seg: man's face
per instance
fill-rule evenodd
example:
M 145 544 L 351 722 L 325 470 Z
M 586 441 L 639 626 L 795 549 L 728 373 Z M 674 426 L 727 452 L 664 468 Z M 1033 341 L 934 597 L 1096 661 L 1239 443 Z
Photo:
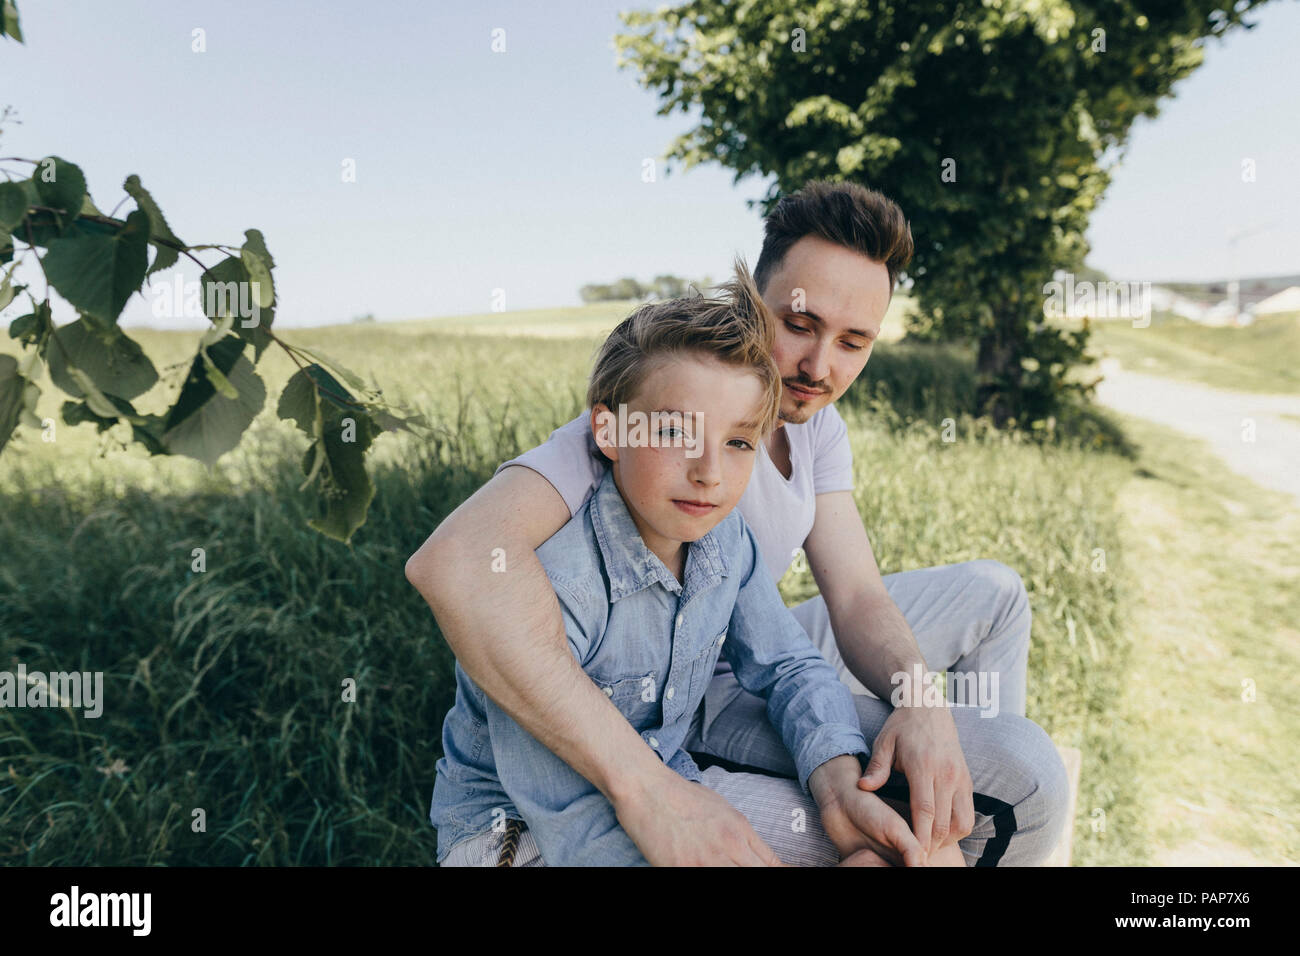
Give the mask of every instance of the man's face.
M 651 430 L 658 435 L 658 448 L 644 441 L 619 444 L 615 429 L 604 430 L 601 424 L 617 418 L 618 410 L 595 405 L 592 412 L 593 436 L 613 463 L 616 482 L 649 549 L 664 558 L 683 543 L 698 539 L 719 523 L 737 504 L 749 480 L 761 437 L 756 426 L 763 394 L 760 380 L 755 372 L 730 366 L 704 354 L 668 357 L 647 376 L 639 392 L 627 405 L 627 437 L 634 436 L 635 414 L 654 422 L 653 412 L 683 412 L 667 424 L 662 417 Z
M 766 283 L 762 298 L 778 319 L 773 354 L 784 385 L 780 417 L 783 422 L 801 424 L 843 394 L 865 366 L 889 304 L 892 289 L 886 265 L 818 237 L 806 236 L 795 243 Z

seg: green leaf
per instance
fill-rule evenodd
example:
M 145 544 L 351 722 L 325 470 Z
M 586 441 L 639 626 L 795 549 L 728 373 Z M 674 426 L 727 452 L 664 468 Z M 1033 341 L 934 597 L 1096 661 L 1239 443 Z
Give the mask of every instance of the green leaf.
M 84 395 L 71 371 L 76 368 L 85 373 L 99 390 L 126 399 L 131 399 L 149 390 L 159 380 L 156 369 L 139 344 L 112 325 L 105 333 L 84 317 L 53 331 L 57 341 L 47 351 L 51 377 L 54 384 L 72 396 L 80 398 Z
M 57 156 L 49 156 L 39 161 L 33 173 L 31 180 L 41 204 L 61 211 L 60 221 L 65 227 L 79 216 L 86 193 L 85 177 L 79 167 Z
M 268 269 L 273 269 L 275 265 L 274 261 L 266 247 L 263 235 L 258 229 L 250 229 L 245 231 L 246 241 L 243 248 L 252 252 L 264 261 Z
M 318 365 L 308 365 L 305 370 L 316 386 L 320 397 L 339 412 L 348 414 L 367 413 L 364 404 L 357 399 L 325 369 Z
M 326 459 L 323 439 L 312 442 L 304 455 L 302 466 L 303 470 L 307 477 L 298 489 L 301 494 L 312 482 L 316 480 Z
M 273 341 L 269 332 L 274 316 L 273 309 L 263 308 L 252 300 L 251 291 L 247 284 L 250 280 L 248 272 L 241 258 L 230 256 L 203 273 L 201 286 L 204 312 L 209 318 L 218 322 L 228 314 L 236 317 L 231 331 L 255 347 L 254 362 L 258 361 L 265 348 Z M 243 323 L 253 318 L 254 305 L 256 309 L 257 324 L 245 328 Z
M 254 290 L 257 303 L 260 308 L 268 308 L 273 304 L 274 296 L 273 284 L 270 271 L 259 255 L 245 247 L 241 252 L 241 260 L 248 274 Z
M 308 521 L 310 527 L 334 539 L 347 542 L 355 531 L 365 522 L 367 510 L 374 495 L 374 487 L 364 467 L 364 454 L 379 430 L 368 415 L 362 414 L 338 415 L 326 423 L 323 439 L 326 462 L 318 481 L 325 504 L 325 515 Z M 353 420 L 355 433 L 353 441 L 344 441 L 346 419 Z
M 12 182 L 2 182 L 0 186 L 0 230 L 7 233 L 15 229 L 21 222 L 27 211 L 29 205 L 26 191 L 20 183 Z
M 318 363 L 331 369 L 342 377 L 349 385 L 360 391 L 368 391 L 368 386 L 357 374 L 352 372 L 330 357 L 318 350 L 309 349 L 299 346 L 294 346 L 297 350 L 315 359 Z M 346 391 L 340 388 L 339 391 Z
M 10 37 L 20 43 L 24 42 L 20 27 L 18 13 L 15 0 L 3 0 L 3 4 L 0 8 L 0 20 L 3 34 Z
M 136 202 L 138 207 L 148 214 L 151 225 L 150 240 L 154 242 L 157 250 L 154 260 L 146 272 L 146 276 L 170 267 L 178 260 L 179 251 L 164 244 L 164 240 L 180 245 L 186 245 L 171 230 L 161 210 L 151 195 L 142 185 L 138 175 L 131 173 L 124 182 L 123 188 Z
M 380 428 L 386 431 L 404 431 L 415 435 L 414 431 L 410 426 L 415 425 L 427 428 L 428 422 L 423 414 L 415 414 L 404 417 L 394 415 L 384 409 L 371 407 L 371 412 Z
M 24 347 L 35 346 L 43 359 L 48 343 L 48 337 L 52 326 L 50 309 L 47 302 L 34 303 L 34 312 L 15 319 L 10 326 L 10 336 L 19 340 Z
M 95 424 L 98 432 L 104 432 L 124 419 L 131 423 L 133 439 L 143 446 L 153 455 L 164 455 L 169 453 L 161 439 L 163 417 L 158 415 L 140 415 L 127 401 L 110 395 L 108 399 L 115 408 L 115 415 L 97 415 L 86 402 L 65 401 L 61 407 L 61 415 L 65 424 L 72 426 L 87 422 Z
M 10 355 L 0 355 L 0 452 L 4 449 L 17 425 L 23 409 L 24 388 L 27 383 L 18 373 L 18 362 Z
M 254 228 L 245 231 L 246 241 L 241 250 L 241 259 L 248 271 L 251 281 L 257 282 L 259 287 L 259 304 L 264 308 L 268 308 L 273 304 L 274 298 L 273 280 L 270 271 L 274 266 L 274 261 L 266 247 L 262 233 Z
M 112 236 L 82 235 L 52 241 L 43 261 L 44 270 L 49 283 L 79 310 L 111 323 L 116 321 L 131 294 L 139 289 L 146 273 L 148 237 L 150 225 L 148 214 L 136 209 L 127 218 L 124 225 Z
M 46 211 L 31 212 L 10 232 L 14 238 L 37 247 L 46 247 L 60 238 L 69 239 L 85 236 L 101 236 L 110 238 L 117 234 L 119 227 L 111 223 L 102 223 L 84 219 L 79 219 L 64 224 L 57 213 Z
M 208 379 L 215 389 L 217 393 L 228 399 L 239 399 L 239 393 L 222 372 L 214 365 L 205 348 L 200 351 L 204 361 Z
M 0 310 L 6 308 L 13 300 L 15 294 L 11 282 L 13 272 L 17 264 L 15 261 L 5 273 L 2 281 L 0 281 Z
M 93 412 L 100 416 L 115 417 L 118 411 L 107 396 L 102 393 L 86 373 L 76 368 L 67 368 L 67 374 L 76 382 L 81 394 L 85 394 L 85 402 Z
M 24 387 L 22 403 L 23 408 L 20 414 L 20 422 L 28 427 L 38 430 L 42 428 L 42 421 L 35 413 L 41 390 L 37 384 L 29 379 Z
M 83 198 L 82 204 L 79 215 L 84 216 L 98 216 L 107 218 L 103 212 L 96 207 L 88 192 Z
M 281 394 L 277 408 L 278 417 L 283 420 L 291 420 L 305 433 L 310 437 L 315 437 L 314 427 L 317 416 L 317 391 L 314 381 L 306 369 L 300 369 L 292 376 Z
M 36 311 L 16 318 L 10 323 L 9 334 L 11 338 L 20 339 L 23 345 L 40 344 L 48 333 L 51 326 L 49 307 L 44 303 L 39 303 L 36 307 Z
M 163 422 L 162 440 L 169 452 L 186 455 L 212 466 L 221 455 L 238 445 L 241 436 L 263 406 L 266 396 L 265 387 L 251 364 L 242 354 L 245 343 L 232 334 L 207 350 L 208 356 L 220 372 L 238 392 L 238 399 L 218 395 L 209 375 L 204 357 L 196 354 L 177 400 Z

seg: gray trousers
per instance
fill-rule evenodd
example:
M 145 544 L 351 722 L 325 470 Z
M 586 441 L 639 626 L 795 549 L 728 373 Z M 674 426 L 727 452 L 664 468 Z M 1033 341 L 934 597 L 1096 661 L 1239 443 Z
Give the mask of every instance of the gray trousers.
M 975 826 L 958 844 L 969 866 L 1036 866 L 1048 857 L 1067 825 L 1069 786 L 1065 769 L 1048 734 L 1024 716 L 1031 613 L 1022 580 L 1013 569 L 995 560 L 975 560 L 883 576 L 885 587 L 907 620 L 930 670 L 947 671 L 951 712 L 973 784 Z M 791 756 L 767 718 L 765 701 L 743 690 L 731 674 L 715 676 L 684 745 L 703 770 L 704 784 L 727 798 L 785 863 L 814 866 L 835 864 L 840 857 L 821 826 L 816 804 L 801 791 Z M 847 669 L 835 644 L 825 603 L 819 595 L 791 609 L 810 638 L 853 692 L 865 739 L 873 743 L 894 707 L 871 694 Z M 494 865 L 503 835 L 490 832 L 457 843 L 442 865 Z M 528 831 L 524 832 L 514 861 L 517 866 L 544 865 Z M 896 771 L 876 795 L 907 803 L 908 791 L 904 776 Z

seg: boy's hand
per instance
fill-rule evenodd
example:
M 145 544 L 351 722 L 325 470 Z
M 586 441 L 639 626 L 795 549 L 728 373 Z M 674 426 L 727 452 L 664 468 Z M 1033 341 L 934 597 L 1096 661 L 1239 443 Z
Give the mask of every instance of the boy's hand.
M 619 823 L 652 866 L 785 866 L 772 849 L 761 839 L 747 819 L 718 793 L 670 771 L 662 779 L 656 778 L 653 787 L 614 804 Z
M 893 768 L 900 770 L 908 780 L 911 815 L 915 835 L 927 853 L 933 853 L 969 835 L 974 826 L 973 785 L 950 711 L 945 707 L 897 707 L 889 716 L 873 744 L 870 762 L 858 786 L 865 791 L 874 791 L 887 782 Z
M 823 829 L 839 851 L 845 863 L 851 865 L 894 865 L 921 866 L 926 864 L 926 853 L 902 816 L 876 795 L 858 787 L 861 768 L 855 755 L 840 755 L 818 766 L 809 778 L 809 789 L 818 803 Z

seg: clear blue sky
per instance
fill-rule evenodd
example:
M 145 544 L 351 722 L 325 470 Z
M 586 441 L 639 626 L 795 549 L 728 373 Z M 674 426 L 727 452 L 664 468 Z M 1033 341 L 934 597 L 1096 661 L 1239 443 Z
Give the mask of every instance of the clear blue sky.
M 31 157 L 58 154 L 83 166 L 95 201 L 107 211 L 119 201 L 124 176 L 137 172 L 186 242 L 240 242 L 245 228 L 261 228 L 277 261 L 278 325 L 342 322 L 367 311 L 384 320 L 488 311 L 493 288 L 504 288 L 508 310 L 574 303 L 582 283 L 661 273 L 721 278 L 737 251 L 754 264 L 761 240 L 760 218 L 744 201 L 762 195 L 766 182 L 753 177 L 733 186 L 729 171 L 708 166 L 642 183 L 640 166 L 690 125 L 686 116 L 657 117 L 655 97 L 637 87 L 632 71 L 617 71 L 611 38 L 631 0 L 455 3 L 228 0 L 65 0 L 53 3 L 22 0 L 25 45 L 0 47 L 1 103 L 16 107 L 21 125 L 5 125 L 0 154 Z M 1139 121 L 1125 162 L 1091 228 L 1092 264 L 1125 279 L 1219 278 L 1227 273 L 1227 230 L 1277 222 L 1273 229 L 1238 245 L 1244 275 L 1300 273 L 1300 3 L 1279 0 L 1255 15 L 1259 27 L 1210 44 L 1206 62 L 1155 120 Z M 129 304 L 123 323 L 152 320 L 146 300 Z M 1257 183 L 1241 183 L 1241 158 L 1257 161 Z M 507 54 L 489 50 L 494 27 L 506 29 Z M 341 182 L 343 159 L 356 159 L 357 183 Z M 207 52 L 191 52 L 191 30 L 205 29 Z

